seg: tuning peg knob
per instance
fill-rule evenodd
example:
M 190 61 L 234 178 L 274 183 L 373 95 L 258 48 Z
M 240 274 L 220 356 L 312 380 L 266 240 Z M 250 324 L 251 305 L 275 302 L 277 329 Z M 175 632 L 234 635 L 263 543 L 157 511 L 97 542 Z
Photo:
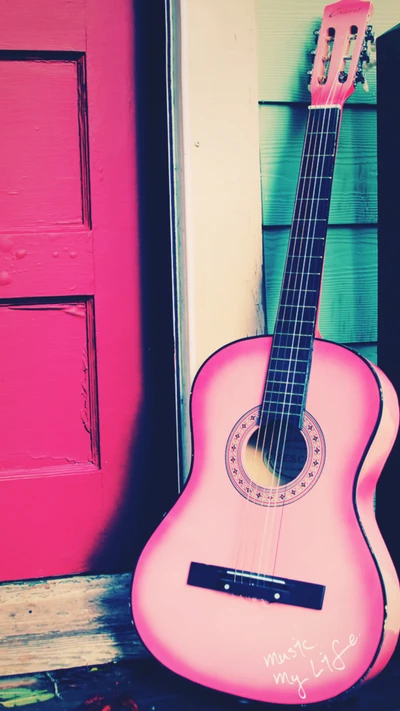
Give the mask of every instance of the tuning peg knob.
M 360 63 L 362 64 L 364 63 L 369 64 L 370 60 L 370 58 L 368 50 L 365 48 L 361 51 L 360 58 Z
M 314 38 L 315 38 L 315 42 L 316 44 L 318 43 L 318 39 L 319 37 L 320 31 L 319 29 L 315 29 L 313 32 Z
M 363 89 L 367 94 L 369 91 L 369 87 L 364 73 L 362 69 L 359 69 L 356 73 L 354 81 L 354 86 L 355 86 L 359 83 L 361 83 Z
M 360 69 L 356 72 L 354 81 L 355 85 L 359 83 L 364 84 L 366 80 L 365 76 L 362 69 Z
M 365 41 L 368 42 L 374 43 L 374 35 L 372 31 L 372 25 L 368 25 L 366 29 L 365 36 Z

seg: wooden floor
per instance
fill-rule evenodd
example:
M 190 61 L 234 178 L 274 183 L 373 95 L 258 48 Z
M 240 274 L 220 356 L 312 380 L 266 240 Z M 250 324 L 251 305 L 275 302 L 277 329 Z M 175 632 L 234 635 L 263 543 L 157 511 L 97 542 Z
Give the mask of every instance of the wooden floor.
M 4 677 L 0 679 L 0 708 L 18 707 L 23 708 L 28 705 L 41 711 L 69 711 L 81 709 L 87 711 L 110 711 L 133 708 L 128 699 L 135 700 L 139 711 L 235 711 L 242 709 L 253 711 L 284 709 L 288 711 L 301 708 L 297 706 L 279 706 L 250 702 L 211 691 L 198 686 L 176 676 L 151 659 L 138 659 L 132 661 L 115 663 L 97 667 L 88 667 L 15 677 Z M 310 706 L 310 710 L 335 709 L 339 711 L 400 711 L 400 655 L 396 655 L 379 677 L 363 687 L 354 697 Z M 92 705 L 88 704 L 90 699 L 95 700 Z

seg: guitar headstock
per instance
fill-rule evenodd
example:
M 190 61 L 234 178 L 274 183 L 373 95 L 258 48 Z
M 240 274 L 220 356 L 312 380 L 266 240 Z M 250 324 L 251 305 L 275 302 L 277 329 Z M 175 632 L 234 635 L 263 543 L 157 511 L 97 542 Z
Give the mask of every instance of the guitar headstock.
M 373 11 L 373 4 L 367 0 L 340 0 L 325 7 L 321 28 L 317 34 L 318 40 L 313 68 L 311 74 L 310 89 L 312 96 L 312 104 L 321 106 L 338 105 L 342 106 L 353 91 L 358 82 L 365 83 L 363 69 L 369 60 L 368 49 L 373 39 L 370 22 Z

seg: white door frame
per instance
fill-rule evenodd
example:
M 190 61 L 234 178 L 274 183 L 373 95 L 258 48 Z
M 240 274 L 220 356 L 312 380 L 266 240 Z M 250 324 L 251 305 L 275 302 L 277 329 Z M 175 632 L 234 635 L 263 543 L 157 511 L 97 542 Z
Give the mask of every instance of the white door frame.
M 264 332 L 264 319 L 262 279 L 262 228 L 259 149 L 256 11 L 255 0 L 167 0 L 169 121 L 172 235 L 178 418 L 181 485 L 188 475 L 191 459 L 189 405 L 191 385 L 198 368 L 215 351 L 230 341 Z

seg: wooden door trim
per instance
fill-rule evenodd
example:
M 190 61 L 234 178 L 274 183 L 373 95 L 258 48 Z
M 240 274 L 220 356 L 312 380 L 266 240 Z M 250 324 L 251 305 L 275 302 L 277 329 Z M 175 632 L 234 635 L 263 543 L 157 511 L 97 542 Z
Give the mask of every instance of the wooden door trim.
M 255 0 L 201 0 L 168 0 L 166 4 L 171 199 L 175 334 L 177 358 L 176 390 L 180 444 L 179 460 L 181 483 L 187 478 L 191 462 L 189 402 L 192 381 L 198 368 L 209 355 L 228 342 L 247 336 L 264 333 L 264 313 L 262 291 L 262 225 L 260 183 L 258 108 L 258 90 Z
M 21 582 L 5 583 L 0 586 L 0 646 L 5 651 L 0 656 L 0 676 L 6 676 L 74 667 L 96 665 L 124 659 L 142 658 L 149 656 L 133 625 L 130 608 L 131 573 L 110 575 L 86 575 Z

